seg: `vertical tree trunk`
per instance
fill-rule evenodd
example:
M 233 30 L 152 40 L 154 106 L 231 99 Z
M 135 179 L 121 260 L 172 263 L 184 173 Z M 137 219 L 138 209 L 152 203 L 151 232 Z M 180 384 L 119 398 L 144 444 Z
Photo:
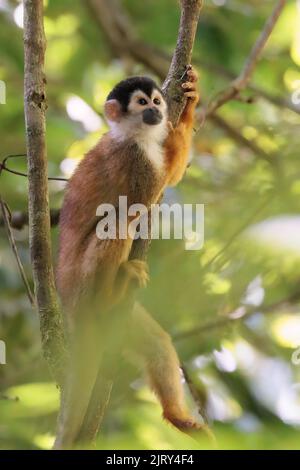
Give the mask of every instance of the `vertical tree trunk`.
M 43 351 L 53 373 L 59 378 L 62 370 L 61 358 L 64 345 L 62 328 L 55 287 L 51 253 L 50 220 L 48 193 L 47 166 L 47 158 L 45 138 L 45 120 L 46 102 L 45 87 L 46 81 L 44 73 L 44 58 L 46 45 L 43 22 L 43 0 L 24 0 L 24 58 L 25 62 L 24 85 L 24 97 L 26 132 L 29 188 L 29 228 L 30 248 L 36 297 L 39 314 Z
M 185 72 L 185 67 L 190 64 L 195 37 L 203 0 L 181 0 L 181 16 L 178 37 L 176 46 L 166 80 L 163 85 L 163 90 L 168 104 L 169 118 L 175 126 L 179 119 L 185 105 L 185 101 L 183 97 L 183 91 L 180 85 Z

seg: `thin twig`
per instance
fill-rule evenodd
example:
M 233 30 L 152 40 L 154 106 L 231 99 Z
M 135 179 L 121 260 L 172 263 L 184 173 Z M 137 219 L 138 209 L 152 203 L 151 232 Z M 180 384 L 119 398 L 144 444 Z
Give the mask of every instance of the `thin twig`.
M 249 149 L 255 156 L 268 162 L 269 163 L 275 163 L 275 157 L 267 153 L 260 147 L 254 142 L 250 140 L 245 137 L 234 127 L 230 124 L 222 117 L 215 113 L 211 115 L 210 114 L 209 118 L 213 124 L 224 130 L 229 137 L 240 145 Z
M 28 174 L 26 173 L 25 173 L 10 169 L 8 167 L 4 166 L 2 166 L 2 169 L 12 174 L 19 175 L 17 176 L 22 176 L 28 178 Z M 68 178 L 58 177 L 47 177 L 48 181 L 63 181 L 67 182 L 68 180 Z M 1 162 L 0 164 L 1 166 Z
M 290 110 L 299 115 L 300 113 L 300 106 L 292 102 L 291 99 L 283 96 L 273 94 L 261 87 L 254 83 L 249 83 L 248 81 L 247 88 L 248 90 L 254 93 L 254 95 L 264 99 L 274 105 L 280 108 L 286 108 Z M 227 79 L 232 80 L 236 79 L 236 74 L 219 64 L 208 62 L 202 59 L 196 57 L 193 61 L 195 64 L 205 69 L 214 74 L 219 75 Z M 163 51 L 159 50 L 158 53 L 163 54 L 167 56 Z
M 205 116 L 207 117 L 215 112 L 219 108 L 229 101 L 235 98 L 246 87 L 250 80 L 252 74 L 258 61 L 262 51 L 268 40 L 284 7 L 286 3 L 286 0 L 279 0 L 270 16 L 267 20 L 263 29 L 258 39 L 254 45 L 248 57 L 240 74 L 231 84 L 228 88 L 218 94 L 210 103 L 205 111 Z
M 274 192 L 272 192 L 255 210 L 247 219 L 247 220 L 243 222 L 231 236 L 220 250 L 204 265 L 202 269 L 206 270 L 225 252 L 232 244 L 241 233 L 245 231 L 245 230 L 265 208 L 270 202 L 274 196 Z
M 10 223 L 10 212 L 6 204 L 0 195 L 0 204 L 4 223 L 8 238 L 13 252 L 16 259 L 20 274 L 23 281 L 28 298 L 32 306 L 35 307 L 35 299 L 34 295 L 31 290 L 29 283 L 27 279 L 25 271 L 18 253 L 17 247 L 14 238 L 12 230 Z
M 206 411 L 206 407 L 207 397 L 205 396 L 205 392 L 201 390 L 196 386 L 191 377 L 188 371 L 187 367 L 181 364 L 181 368 L 184 378 L 192 396 L 195 403 L 198 409 L 198 414 L 199 412 L 200 417 L 202 417 L 205 424 L 208 424 L 208 419 Z
M 20 171 L 13 170 L 7 167 L 6 163 L 9 159 L 19 157 L 27 157 L 27 155 L 25 154 L 13 154 L 6 156 L 0 163 L 0 170 L 3 170 L 16 175 L 21 176 L 28 178 L 28 174 L 23 172 L 18 172 Z M 68 181 L 68 179 L 67 178 L 59 177 L 48 177 L 47 179 L 50 181 Z
M 255 313 L 260 312 L 266 314 L 276 311 L 281 307 L 290 303 L 297 302 L 300 300 L 300 294 L 299 290 L 293 293 L 287 297 L 280 300 L 270 305 L 252 306 L 243 305 L 238 307 L 230 314 L 218 319 L 198 326 L 185 331 L 179 332 L 173 335 L 173 341 L 179 341 L 184 340 L 196 335 L 201 335 L 210 331 L 227 326 L 227 325 L 243 321 L 255 314 Z M 243 308 L 244 310 L 241 315 L 235 317 L 234 313 L 240 308 Z
M 18 396 L 11 396 L 13 397 L 4 394 L 0 394 L 0 400 L 4 400 L 8 401 L 19 402 L 20 400 Z
M 26 226 L 28 226 L 28 212 L 19 211 L 15 211 L 11 213 L 10 224 L 12 228 L 17 230 L 21 230 Z M 60 210 L 61 209 L 50 209 L 50 217 L 51 227 L 57 226 L 59 222 Z M 2 217 L 0 217 L 0 227 L 4 226 L 4 221 Z

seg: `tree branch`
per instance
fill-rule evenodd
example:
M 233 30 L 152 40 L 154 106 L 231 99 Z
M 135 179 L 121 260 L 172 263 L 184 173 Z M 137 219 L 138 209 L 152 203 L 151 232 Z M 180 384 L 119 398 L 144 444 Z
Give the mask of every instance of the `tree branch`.
M 10 225 L 12 229 L 20 230 L 24 228 L 24 227 L 28 225 L 28 212 L 16 211 L 15 211 L 11 213 Z M 51 227 L 54 226 L 58 225 L 59 221 L 60 209 L 50 209 L 50 219 Z M 0 227 L 4 227 L 5 225 L 5 221 L 3 217 L 4 216 L 0 217 Z
M 5 171 L 10 172 L 8 173 L 14 174 L 18 176 L 22 176 L 28 178 L 28 174 L 26 173 L 17 171 L 7 167 L 7 161 L 10 159 L 18 157 L 27 157 L 27 155 L 25 154 L 13 154 L 6 156 L 0 163 L 0 172 Z M 68 179 L 63 177 L 47 177 L 48 181 L 52 180 L 55 181 L 68 181 Z
M 205 392 L 205 388 L 203 387 L 204 388 L 197 387 L 192 378 L 189 372 L 187 367 L 181 364 L 181 367 L 184 378 L 192 396 L 196 405 L 197 405 L 199 415 L 203 420 L 206 425 L 208 425 L 208 417 L 206 412 L 207 404 L 207 395 Z
M 55 287 L 51 253 L 50 220 L 48 198 L 47 161 L 45 138 L 45 116 L 46 106 L 44 65 L 45 41 L 43 22 L 43 0 L 24 0 L 24 59 L 25 63 L 24 80 L 24 99 L 28 164 L 29 198 L 29 232 L 31 259 L 37 304 L 39 313 L 43 352 L 52 372 L 59 381 L 63 370 L 62 361 L 64 349 L 64 338 Z
M 207 117 L 211 115 L 220 107 L 229 101 L 237 97 L 242 90 L 245 89 L 250 80 L 252 74 L 258 61 L 262 51 L 268 40 L 284 7 L 286 3 L 286 0 L 279 0 L 270 16 L 266 22 L 264 27 L 258 39 L 254 45 L 249 55 L 239 76 L 232 82 L 231 86 L 220 93 L 212 100 L 205 112 L 205 116 Z
M 200 12 L 202 5 L 202 1 L 196 0 L 181 0 L 181 4 L 182 12 L 180 22 L 179 33 L 176 48 L 171 63 L 167 77 L 162 88 L 167 100 L 169 117 L 169 118 L 175 127 L 185 105 L 185 101 L 183 98 L 183 91 L 179 85 L 186 70 L 186 66 L 191 62 L 192 51 Z
M 252 306 L 246 305 L 237 307 L 235 311 L 225 316 L 190 329 L 188 330 L 179 332 L 173 336 L 173 341 L 178 341 L 185 340 L 193 336 L 201 335 L 210 331 L 227 326 L 227 325 L 245 320 L 253 315 L 258 312 L 263 312 L 264 314 L 268 314 L 273 312 L 291 303 L 299 302 L 300 298 L 300 291 L 298 290 L 288 296 L 272 304 L 266 305 L 256 306 Z M 233 314 L 239 309 L 242 309 L 240 315 L 237 316 Z
M 300 105 L 295 104 L 289 99 L 285 97 L 279 95 L 273 94 L 267 91 L 254 83 L 247 83 L 247 89 L 263 99 L 280 108 L 286 108 L 292 111 L 297 114 L 300 114 Z M 194 63 L 215 74 L 220 75 L 230 80 L 234 80 L 236 76 L 235 73 L 225 68 L 221 65 L 208 62 L 202 59 L 194 58 Z M 159 51 L 161 55 L 164 52 Z
M 131 23 L 130 19 L 120 4 L 119 0 L 84 0 L 84 4 L 89 8 L 92 16 L 96 21 L 104 32 L 114 53 L 118 56 L 125 59 L 131 57 L 139 62 L 143 63 L 150 68 L 160 77 L 164 77 L 169 63 L 162 57 L 158 56 L 154 48 L 146 44 L 141 42 L 134 32 L 134 28 Z M 190 3 L 196 2 L 194 0 Z
M 218 114 L 214 113 L 209 116 L 210 121 L 217 126 L 225 131 L 228 136 L 233 140 L 240 145 L 249 149 L 256 156 L 270 163 L 274 163 L 275 158 L 267 153 L 260 147 L 254 142 L 250 140 L 245 137 L 234 127 Z

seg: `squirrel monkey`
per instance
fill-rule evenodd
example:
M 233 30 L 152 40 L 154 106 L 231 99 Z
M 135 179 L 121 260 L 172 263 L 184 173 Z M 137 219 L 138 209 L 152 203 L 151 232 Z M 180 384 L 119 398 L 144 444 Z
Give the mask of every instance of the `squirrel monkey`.
M 148 279 L 148 268 L 145 262 L 134 259 L 128 260 L 133 240 L 120 238 L 101 240 L 97 238 L 95 229 L 97 224 L 96 210 L 100 203 L 110 203 L 118 210 L 119 195 L 127 196 L 128 204 L 142 203 L 148 208 L 159 200 L 166 186 L 175 186 L 181 179 L 186 169 L 191 141 L 195 108 L 199 99 L 196 87 L 197 74 L 190 65 L 186 72 L 186 80 L 182 85 L 187 104 L 175 129 L 168 120 L 168 108 L 162 92 L 153 80 L 147 77 L 133 77 L 122 81 L 109 93 L 105 105 L 105 113 L 110 129 L 80 163 L 68 184 L 60 219 L 59 256 L 57 274 L 57 285 L 70 332 L 77 328 L 78 336 L 85 337 L 90 346 L 90 356 L 97 354 L 100 340 L 93 326 L 87 327 L 92 316 L 101 316 L 96 300 L 89 312 L 84 299 L 98 299 L 101 310 L 121 301 L 127 290 L 129 281 L 144 286 Z M 141 306 L 136 306 L 132 314 L 136 335 L 130 342 L 131 347 L 144 363 L 150 383 L 162 405 L 164 418 L 181 430 L 187 432 L 200 427 L 191 416 L 185 405 L 178 358 L 169 336 Z M 72 438 L 71 434 L 77 433 L 83 419 L 86 405 L 75 403 L 77 411 L 77 422 L 75 426 L 67 412 L 64 418 L 66 431 L 62 441 L 66 446 Z M 81 380 L 94 382 L 95 377 L 86 371 L 86 377 Z M 81 403 L 89 399 L 80 392 Z

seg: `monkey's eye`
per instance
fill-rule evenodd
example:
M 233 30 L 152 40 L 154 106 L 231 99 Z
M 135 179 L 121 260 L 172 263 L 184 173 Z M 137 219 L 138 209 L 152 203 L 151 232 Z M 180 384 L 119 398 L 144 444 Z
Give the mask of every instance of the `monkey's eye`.
M 144 106 L 148 103 L 147 102 L 144 98 L 140 98 L 138 101 L 139 104 L 143 106 Z
M 156 105 L 160 105 L 161 103 L 160 99 L 156 98 L 153 100 L 153 103 Z

